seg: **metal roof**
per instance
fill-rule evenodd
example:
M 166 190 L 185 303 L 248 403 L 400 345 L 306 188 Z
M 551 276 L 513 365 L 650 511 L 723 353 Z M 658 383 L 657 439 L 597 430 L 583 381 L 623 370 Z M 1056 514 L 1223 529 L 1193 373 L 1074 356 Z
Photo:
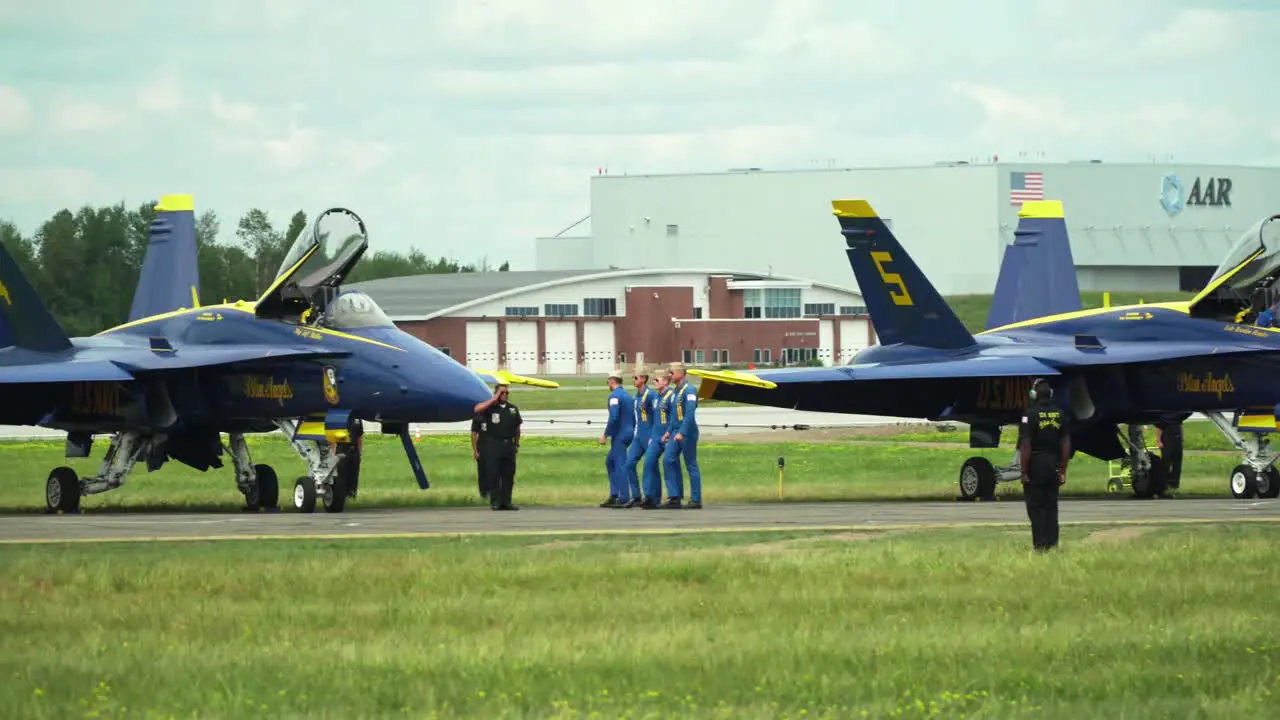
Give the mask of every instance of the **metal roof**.
M 795 277 L 735 271 L 680 268 L 643 269 L 623 270 L 588 270 L 481 272 L 413 275 L 358 282 L 343 287 L 367 293 L 393 321 L 424 320 L 462 310 L 465 306 L 479 303 L 500 295 L 568 283 L 578 279 L 619 279 L 639 276 L 689 273 L 728 276 L 736 280 L 766 280 L 797 281 L 859 295 L 855 288 L 840 287 Z

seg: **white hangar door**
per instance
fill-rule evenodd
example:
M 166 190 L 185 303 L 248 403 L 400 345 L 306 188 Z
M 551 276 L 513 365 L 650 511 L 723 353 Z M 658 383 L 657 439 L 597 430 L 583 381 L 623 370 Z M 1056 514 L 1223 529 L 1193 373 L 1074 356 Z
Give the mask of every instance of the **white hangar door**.
M 868 321 L 864 319 L 855 319 L 853 320 L 840 320 L 840 351 L 839 364 L 847 364 L 851 363 L 856 352 L 870 345 L 868 338 Z
M 498 369 L 498 325 L 496 321 L 471 321 L 466 324 L 466 364 L 468 368 L 493 371 Z
M 819 320 L 819 346 L 817 352 L 817 357 L 824 365 L 829 366 L 836 364 L 836 355 L 834 345 L 834 320 Z
M 544 373 L 550 375 L 572 375 L 577 373 L 577 359 L 576 355 L 577 343 L 576 326 L 575 322 L 550 321 L 545 324 L 545 348 L 546 356 Z
M 538 366 L 537 339 L 538 335 L 536 322 L 524 321 L 507 321 L 505 329 L 505 352 L 507 367 L 510 372 L 525 375 L 536 375 L 539 371 Z
M 597 375 L 609 374 L 614 368 L 616 362 L 615 353 L 615 339 L 613 322 L 584 322 L 584 374 Z

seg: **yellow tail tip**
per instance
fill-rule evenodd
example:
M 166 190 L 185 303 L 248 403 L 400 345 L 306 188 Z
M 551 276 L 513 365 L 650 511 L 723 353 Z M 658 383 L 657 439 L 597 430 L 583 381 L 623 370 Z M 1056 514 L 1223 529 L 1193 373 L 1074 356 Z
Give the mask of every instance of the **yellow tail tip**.
M 169 212 L 194 211 L 194 202 L 193 195 L 189 194 L 173 194 L 163 196 L 153 210 L 159 212 Z
M 1062 202 L 1058 200 L 1040 200 L 1038 201 L 1024 201 L 1018 213 L 1018 217 L 1022 218 L 1045 219 L 1064 219 L 1064 211 Z
M 848 199 L 844 200 L 833 200 L 832 203 L 833 214 L 838 217 L 871 218 L 878 218 L 878 215 L 866 200 L 858 199 Z

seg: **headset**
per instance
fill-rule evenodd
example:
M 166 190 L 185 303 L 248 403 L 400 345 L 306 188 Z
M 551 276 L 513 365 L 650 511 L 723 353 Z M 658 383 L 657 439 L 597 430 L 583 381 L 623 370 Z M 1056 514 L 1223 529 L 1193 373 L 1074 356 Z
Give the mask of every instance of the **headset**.
M 1043 383 L 1047 388 L 1047 398 L 1052 399 L 1054 396 L 1054 391 L 1052 386 L 1043 378 L 1035 378 L 1032 383 L 1029 395 L 1032 400 L 1038 399 L 1037 386 Z

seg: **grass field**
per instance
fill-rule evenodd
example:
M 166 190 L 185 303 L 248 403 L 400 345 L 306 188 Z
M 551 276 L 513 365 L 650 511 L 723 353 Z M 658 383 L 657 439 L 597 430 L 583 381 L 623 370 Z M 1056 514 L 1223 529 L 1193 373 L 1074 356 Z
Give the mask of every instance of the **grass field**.
M 969 450 L 966 431 L 942 432 L 935 430 L 906 432 L 885 429 L 858 431 L 841 430 L 785 431 L 702 440 L 698 449 L 704 480 L 704 500 L 709 503 L 779 501 L 777 458 L 785 458 L 783 501 L 824 501 L 890 499 L 949 500 L 956 497 L 959 466 L 969 456 L 980 455 L 1004 465 L 1011 457 L 1011 449 Z M 372 434 L 366 438 L 360 495 L 353 506 L 481 504 L 468 436 L 424 435 L 417 445 L 433 487 L 425 492 L 417 488 L 397 439 Z M 515 498 L 518 505 L 584 505 L 598 503 L 608 494 L 604 467 L 605 449 L 592 440 L 526 436 L 519 454 Z M 223 469 L 202 473 L 172 462 L 154 474 L 139 466 L 121 489 L 83 499 L 83 508 L 237 509 L 242 499 L 234 488 L 229 456 Z M 5 467 L 6 481 L 0 485 L 0 511 L 26 511 L 44 508 L 44 481 L 52 467 L 68 464 L 82 476 L 95 473 L 108 443 L 99 440 L 90 459 L 65 459 L 61 442 L 0 443 L 0 462 Z M 1228 497 L 1227 476 L 1239 459 L 1207 423 L 1188 423 L 1185 432 L 1186 454 L 1180 495 Z M 271 464 L 277 472 L 285 505 L 295 478 L 302 474 L 302 463 L 280 436 L 249 438 L 255 461 Z M 1065 495 L 1100 495 L 1106 492 L 1107 464 L 1079 454 L 1071 465 Z M 1021 496 L 1017 483 L 998 485 L 998 496 Z
M 1274 718 L 1280 715 L 1280 618 L 1265 600 L 1280 593 L 1274 525 L 1131 528 L 1064 527 L 1061 550 L 1046 557 L 1029 553 L 1026 528 L 865 533 L 753 533 L 617 538 L 481 538 L 392 541 L 122 544 L 0 547 L 0 715 L 6 718 L 356 717 L 611 718 L 1106 717 Z

